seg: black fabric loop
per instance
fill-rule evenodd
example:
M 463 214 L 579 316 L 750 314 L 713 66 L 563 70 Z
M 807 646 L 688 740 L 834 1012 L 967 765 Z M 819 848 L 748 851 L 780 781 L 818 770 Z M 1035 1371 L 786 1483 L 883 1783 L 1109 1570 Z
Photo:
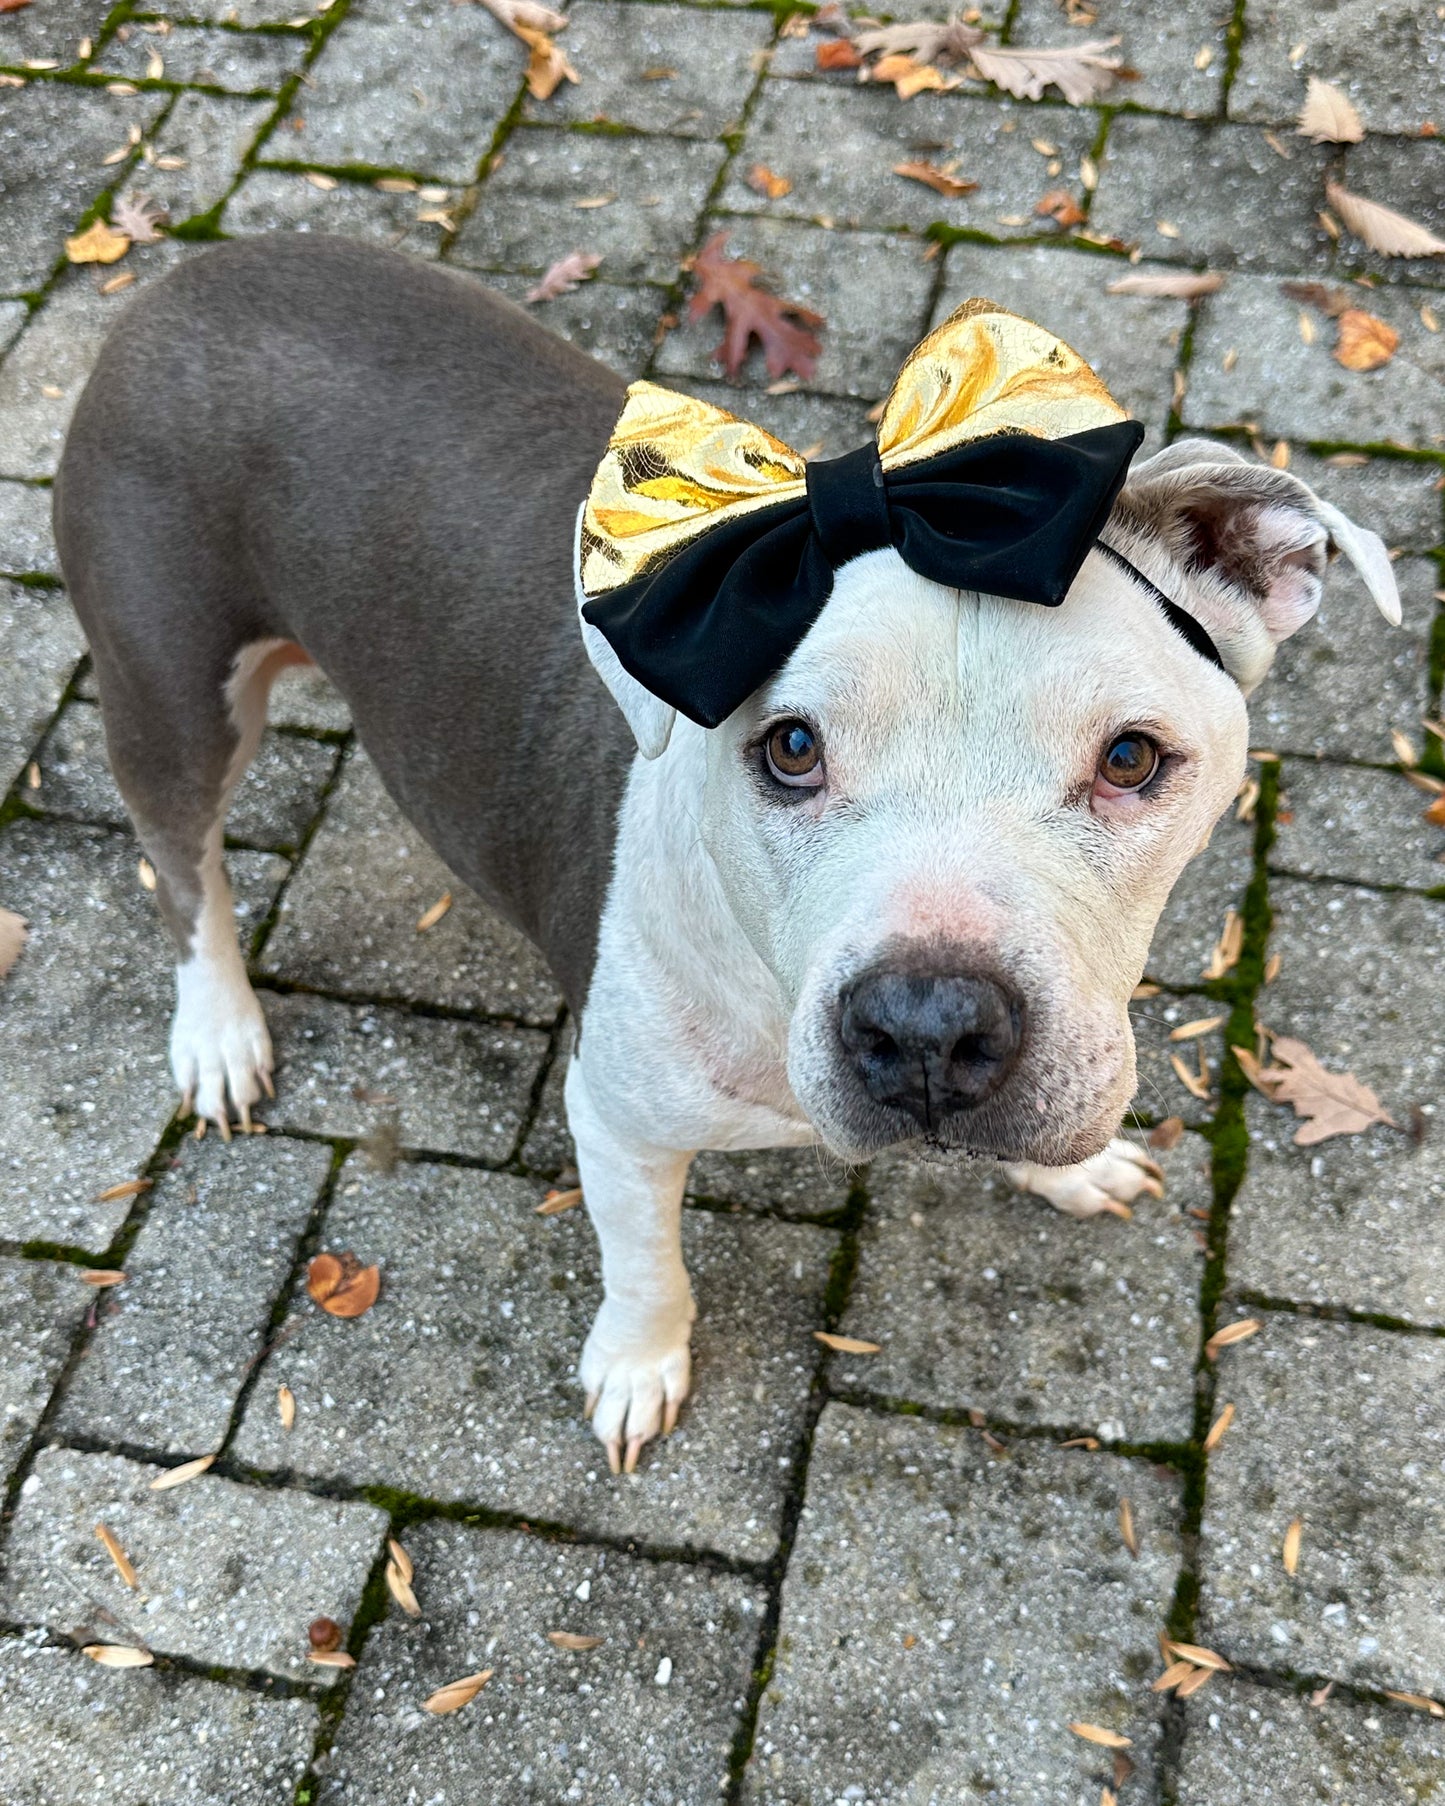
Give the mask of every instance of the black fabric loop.
M 1165 613 L 1171 624 L 1194 649 L 1228 675 L 1227 669 L 1215 643 L 1202 624 L 1162 591 L 1129 560 L 1112 545 L 1100 539 L 1097 543 L 1097 549 L 1134 578 L 1152 597 Z
M 870 443 L 834 459 L 810 461 L 806 468 L 807 495 L 814 534 L 826 559 L 835 571 L 855 555 L 893 545 L 894 535 L 884 475 L 876 444 Z
M 676 553 L 583 605 L 583 618 L 602 632 L 625 669 L 648 690 L 705 728 L 716 727 L 786 663 L 829 599 L 836 569 L 861 552 L 892 544 L 912 571 L 948 587 L 1054 606 L 1061 603 L 1108 517 L 1144 429 L 1129 420 L 1051 441 L 1020 433 L 994 435 L 883 473 L 882 487 L 873 480 L 879 457 L 873 445 L 822 465 L 809 464 L 804 497 L 721 517 Z

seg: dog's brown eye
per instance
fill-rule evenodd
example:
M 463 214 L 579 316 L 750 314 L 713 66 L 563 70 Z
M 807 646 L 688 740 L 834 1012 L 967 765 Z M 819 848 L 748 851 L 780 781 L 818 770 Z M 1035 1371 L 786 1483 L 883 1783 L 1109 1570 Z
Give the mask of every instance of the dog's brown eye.
M 1137 790 L 1153 776 L 1159 766 L 1159 752 L 1155 742 L 1141 734 L 1128 734 L 1117 737 L 1106 749 L 1099 764 L 1099 776 L 1112 787 L 1122 791 Z
M 822 755 L 818 738 L 807 724 L 798 720 L 788 720 L 773 728 L 765 743 L 765 756 L 770 775 L 781 784 L 797 788 L 812 788 L 822 784 Z

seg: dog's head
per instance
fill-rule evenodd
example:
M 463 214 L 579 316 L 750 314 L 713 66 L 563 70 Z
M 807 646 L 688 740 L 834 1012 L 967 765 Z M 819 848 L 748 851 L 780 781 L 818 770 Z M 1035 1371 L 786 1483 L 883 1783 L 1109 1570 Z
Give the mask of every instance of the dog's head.
M 1093 1155 L 1114 1132 L 1136 1085 L 1128 1005 L 1168 891 L 1238 791 L 1247 756 L 1246 697 L 1267 672 L 1277 645 L 1314 615 L 1333 551 L 1355 565 L 1384 615 L 1398 622 L 1399 600 L 1384 546 L 1290 476 L 1203 441 L 1182 441 L 1135 468 L 1103 537 L 1207 630 L 1227 669 L 1202 656 L 1138 577 L 1095 550 L 1058 610 L 947 589 L 912 572 L 892 549 L 868 552 L 841 566 L 823 613 L 783 668 L 717 729 L 707 732 L 700 832 L 737 921 L 776 980 L 790 1014 L 788 1072 L 796 1097 L 829 1147 L 854 1160 L 905 1140 L 1061 1166 Z M 673 713 L 625 674 L 599 635 L 589 630 L 589 648 L 649 757 L 667 747 Z

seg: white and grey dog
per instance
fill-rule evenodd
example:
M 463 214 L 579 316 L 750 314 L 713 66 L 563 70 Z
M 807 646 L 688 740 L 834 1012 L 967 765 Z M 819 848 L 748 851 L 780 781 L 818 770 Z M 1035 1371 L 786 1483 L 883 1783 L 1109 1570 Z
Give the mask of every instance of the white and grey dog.
M 1156 1184 L 1142 1152 L 1114 1135 L 1136 1084 L 1128 1004 L 1168 891 L 1236 793 L 1246 765 L 1246 698 L 1319 603 L 1328 554 L 1343 552 L 1392 622 L 1400 604 L 1384 546 L 1288 474 L 1185 439 L 1134 468 L 1109 520 L 1109 542 L 1208 631 L 1226 668 L 1202 659 L 1130 571 L 1094 552 L 1057 610 L 942 587 L 880 549 L 843 565 L 822 613 L 783 668 L 713 731 L 683 720 L 626 674 L 574 610 L 573 525 L 624 398 L 620 381 L 468 278 L 357 244 L 282 238 L 227 245 L 188 262 L 135 302 L 115 330 L 80 402 L 56 486 L 55 518 L 64 571 L 93 651 L 112 763 L 149 858 L 180 961 L 171 1054 L 176 1085 L 199 1115 L 223 1127 L 271 1091 L 272 1046 L 240 959 L 221 852 L 226 805 L 260 738 L 270 681 L 287 663 L 311 659 L 336 683 L 393 797 L 455 872 L 539 944 L 581 1024 L 565 1092 L 587 1206 L 601 1243 L 605 1298 L 580 1358 L 592 1422 L 616 1469 L 672 1424 L 689 1389 L 692 1298 L 680 1246 L 680 1200 L 695 1151 L 818 1143 L 850 1162 L 899 1144 L 1003 1159 L 1016 1183 L 1083 1217 Z

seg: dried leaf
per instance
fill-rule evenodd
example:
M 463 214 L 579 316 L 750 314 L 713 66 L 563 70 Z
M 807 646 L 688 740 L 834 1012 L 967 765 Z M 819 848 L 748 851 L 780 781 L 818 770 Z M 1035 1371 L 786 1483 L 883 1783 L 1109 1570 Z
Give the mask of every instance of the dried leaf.
M 977 191 L 979 183 L 960 178 L 928 161 L 908 161 L 893 166 L 893 174 L 919 182 L 945 197 L 956 198 Z
M 857 1355 L 869 1355 L 881 1352 L 881 1344 L 820 1330 L 814 1330 L 814 1337 L 828 1348 L 836 1352 Z
M 1233 1423 L 1236 1412 L 1234 1403 L 1226 1403 L 1212 1425 L 1204 1440 L 1203 1447 L 1206 1453 L 1216 1448 Z
M 1184 1123 L 1179 1116 L 1170 1116 L 1156 1125 L 1146 1138 L 1148 1146 L 1155 1151 L 1167 1152 L 1178 1144 L 1184 1132 Z
M 83 1283 L 99 1289 L 107 1289 L 123 1283 L 127 1276 L 123 1270 L 115 1269 L 85 1269 L 78 1275 Z
M 1180 1699 L 1188 1698 L 1200 1690 L 1211 1681 L 1214 1671 L 1208 1667 L 1199 1667 L 1192 1670 L 1191 1674 L 1178 1683 L 1176 1689 L 1176 1697 Z
M 1423 819 L 1434 826 L 1445 828 L 1445 794 L 1442 794 L 1423 811 Z
M 151 893 L 155 892 L 157 885 L 157 876 L 154 868 L 146 858 L 142 857 L 138 862 L 137 869 L 137 876 L 142 888 Z
M 1156 983 L 1146 981 L 1136 985 L 1131 993 L 1131 1000 L 1143 1000 L 1150 999 L 1159 995 L 1162 988 Z
M 1297 1572 L 1302 1543 L 1303 1520 L 1297 1517 L 1288 1524 L 1282 1547 L 1282 1561 L 1287 1574 L 1293 1577 Z
M 1221 1672 L 1233 1672 L 1231 1664 L 1215 1652 L 1205 1647 L 1171 1641 L 1166 1644 L 1168 1653 L 1190 1663 L 1194 1666 Z
M 131 240 L 126 234 L 114 230 L 105 221 L 97 219 L 90 227 L 78 235 L 64 240 L 67 257 L 72 264 L 98 263 L 108 265 L 121 259 L 130 248 Z
M 1124 1496 L 1119 1503 L 1118 1519 L 1121 1538 L 1131 1557 L 1137 1560 L 1139 1555 L 1139 1543 L 1130 1500 Z
M 374 1305 L 379 1294 L 380 1274 L 377 1265 L 363 1267 L 354 1254 L 347 1251 L 339 1255 L 324 1253 L 316 1255 L 309 1264 L 306 1290 L 313 1300 L 330 1315 L 346 1319 L 358 1318 Z
M 1399 335 L 1388 323 L 1362 309 L 1350 308 L 1339 315 L 1338 322 L 1338 335 L 1333 354 L 1336 361 L 1349 370 L 1367 372 L 1381 367 L 1393 358 L 1399 343 Z
M 154 1181 L 149 1178 L 139 1178 L 112 1185 L 96 1195 L 95 1202 L 109 1202 L 141 1194 L 152 1188 Z
M 857 49 L 865 56 L 876 55 L 883 58 L 899 54 L 929 65 L 939 59 L 957 63 L 970 56 L 974 48 L 984 37 L 982 32 L 956 18 L 946 22 L 919 20 L 874 28 L 858 33 L 854 40 Z
M 25 919 L 14 912 L 0 907 L 0 978 L 6 976 L 17 960 L 28 936 L 28 928 Z
M 0 15 L 16 12 L 31 4 L 33 0 L 0 0 Z
M 1431 1697 L 1411 1692 L 1382 1689 L 1384 1696 L 1397 1702 L 1427 1712 L 1435 1718 L 1445 1718 L 1445 1706 Z
M 565 28 L 567 21 L 564 15 L 533 0 L 480 0 L 482 4 L 507 27 L 520 35 L 519 28 L 552 33 L 559 32 Z
M 1082 105 L 1099 98 L 1112 84 L 1123 66 L 1121 57 L 1103 55 L 1119 43 L 1118 37 L 1059 48 L 1001 48 L 980 42 L 971 48 L 968 55 L 979 74 L 1018 98 L 1038 100 L 1049 85 L 1056 86 L 1070 105 Z
M 411 1618 L 421 1617 L 421 1609 L 413 1591 L 408 1574 L 404 1574 L 393 1556 L 386 1564 L 385 1578 L 389 1591 L 400 1606 Z
M 1069 228 L 1082 224 L 1086 216 L 1068 188 L 1058 188 L 1047 191 L 1035 205 L 1034 212 L 1037 216 L 1052 218 L 1060 227 Z
M 134 1568 L 119 1541 L 106 1525 L 99 1523 L 95 1526 L 95 1534 L 106 1550 L 126 1586 L 133 1590 L 138 1589 L 138 1579 Z
M 945 77 L 935 65 L 921 62 L 905 53 L 892 53 L 881 58 L 869 70 L 869 81 L 891 83 L 900 99 L 905 101 L 924 91 L 949 92 L 962 84 L 958 78 Z
M 340 1669 L 349 1669 L 356 1665 L 354 1657 L 345 1651 L 313 1651 L 308 1652 L 306 1658 L 308 1662 L 318 1666 Z
M 1210 959 L 1201 976 L 1211 979 L 1221 978 L 1237 964 L 1242 951 L 1244 931 L 1243 917 L 1232 907 L 1227 910 L 1224 927 L 1219 940 L 1212 951 Z
M 536 1214 L 547 1216 L 558 1214 L 579 1205 L 583 1199 L 583 1193 L 580 1187 L 566 1190 L 549 1190 L 535 1210 Z
M 1294 1137 L 1295 1145 L 1311 1145 L 1335 1135 L 1359 1133 L 1376 1122 L 1398 1127 L 1372 1090 L 1350 1074 L 1334 1074 L 1327 1071 L 1303 1042 L 1276 1034 L 1271 1040 L 1271 1057 L 1275 1064 L 1264 1068 L 1233 1050 L 1250 1083 L 1273 1101 L 1290 1104 L 1304 1121 Z
M 1363 124 L 1354 105 L 1341 89 L 1310 75 L 1308 82 L 1306 97 L 1298 122 L 1297 131 L 1317 142 L 1348 143 L 1360 142 L 1364 136 Z
M 190 1460 L 164 1472 L 151 1482 L 149 1489 L 153 1491 L 165 1491 L 184 1484 L 206 1472 L 217 1458 L 214 1452 Z
M 435 1715 L 446 1715 L 456 1712 L 470 1702 L 492 1678 L 494 1670 L 484 1670 L 450 1683 L 433 1692 L 423 1703 L 423 1709 Z
M 1326 181 L 1326 193 L 1329 203 L 1339 215 L 1345 227 L 1378 254 L 1388 257 L 1421 257 L 1445 254 L 1445 241 L 1400 213 L 1347 191 L 1332 181 Z
M 283 1430 L 290 1431 L 294 1425 L 296 1413 L 296 1402 L 294 1394 L 288 1385 L 282 1384 L 278 1386 L 277 1400 L 279 1417 Z
M 409 1584 L 414 1578 L 414 1566 L 408 1552 L 396 1538 L 388 1538 L 388 1549 L 391 1562 L 395 1565 L 401 1577 Z
M 559 1649 L 578 1652 L 588 1651 L 603 1644 L 606 1640 L 603 1636 L 586 1635 L 564 1631 L 553 1631 L 546 1633 L 547 1640 Z
M 1208 1360 L 1213 1361 L 1223 1349 L 1253 1337 L 1263 1327 L 1259 1319 L 1246 1318 L 1229 1323 L 1218 1330 L 1206 1341 L 1203 1352 Z M 1185 1646 L 1178 1646 L 1179 1652 L 1191 1659 L 1196 1659 Z
M 82 1647 L 81 1653 L 105 1667 L 121 1668 L 152 1666 L 154 1658 L 150 1651 L 142 1647 L 102 1644 L 89 1644 Z
M 1079 1448 L 1091 1451 L 1097 1451 L 1101 1445 L 1097 1438 L 1090 1436 L 1085 1436 L 1068 1440 L 1060 1444 L 1061 1449 Z
M 1226 1021 L 1227 1017 L 1223 1014 L 1205 1018 L 1192 1020 L 1177 1027 L 1170 1032 L 1169 1039 L 1176 1042 L 1197 1038 L 1216 1029 Z
M 1155 1692 L 1167 1692 L 1178 1686 L 1192 1675 L 1201 1671 L 1192 1664 L 1184 1661 L 1175 1661 L 1152 1684 L 1151 1690 Z
M 1192 1096 L 1201 1101 L 1209 1101 L 1211 1096 L 1208 1082 L 1198 1073 L 1190 1069 L 1178 1054 L 1171 1054 L 1170 1063 L 1176 1075 Z
M 1121 1734 L 1086 1722 L 1070 1721 L 1067 1727 L 1072 1733 L 1089 1743 L 1111 1749 L 1125 1749 L 1132 1746 L 1132 1740 Z
M 576 84 L 580 79 L 568 60 L 547 32 L 513 24 L 512 30 L 529 46 L 530 54 L 525 79 L 529 93 L 538 100 L 548 100 L 563 80 Z
M 578 198 L 571 203 L 575 210 L 594 210 L 604 208 L 613 204 L 618 197 L 613 193 L 605 193 L 600 195 Z
M 112 225 L 134 243 L 142 245 L 161 241 L 162 234 L 156 229 L 158 225 L 168 221 L 168 212 L 144 195 L 132 194 L 115 201 L 112 210 Z
M 580 283 L 588 279 L 602 261 L 601 255 L 574 250 L 553 263 L 537 284 L 526 293 L 524 300 L 529 305 L 552 299 L 564 293 L 575 290 Z M 430 926 L 427 917 L 423 917 L 417 927 Z M 445 900 L 450 905 L 450 892 Z
M 1399 729 L 1391 729 L 1391 744 L 1397 760 L 1402 766 L 1413 767 L 1419 763 L 1419 751 L 1409 736 Z
M 726 231 L 715 234 L 693 260 L 697 289 L 689 304 L 689 319 L 699 321 L 716 305 L 721 308 L 726 323 L 723 341 L 713 354 L 729 377 L 736 377 L 744 366 L 753 337 L 762 343 L 768 375 L 776 380 L 790 370 L 805 382 L 812 378 L 822 348 L 814 330 L 826 324 L 822 316 L 799 304 L 786 301 L 757 286 L 763 269 L 751 260 L 727 258 L 724 249 L 728 235 Z
M 854 44 L 846 39 L 840 38 L 821 43 L 815 48 L 815 65 L 821 71 L 858 69 L 863 59 Z
M 445 916 L 452 906 L 453 899 L 450 891 L 445 891 L 439 899 L 428 908 L 416 922 L 416 933 L 425 932 L 434 926 Z M 531 300 L 536 291 L 526 299 Z
M 793 185 L 790 179 L 777 174 L 765 164 L 755 162 L 747 176 L 747 185 L 756 192 L 772 200 L 780 199 L 790 193 Z
M 1316 282 L 1290 282 L 1280 283 L 1281 293 L 1287 298 L 1315 308 L 1332 318 L 1337 317 L 1353 305 L 1353 298 L 1348 290 Z

